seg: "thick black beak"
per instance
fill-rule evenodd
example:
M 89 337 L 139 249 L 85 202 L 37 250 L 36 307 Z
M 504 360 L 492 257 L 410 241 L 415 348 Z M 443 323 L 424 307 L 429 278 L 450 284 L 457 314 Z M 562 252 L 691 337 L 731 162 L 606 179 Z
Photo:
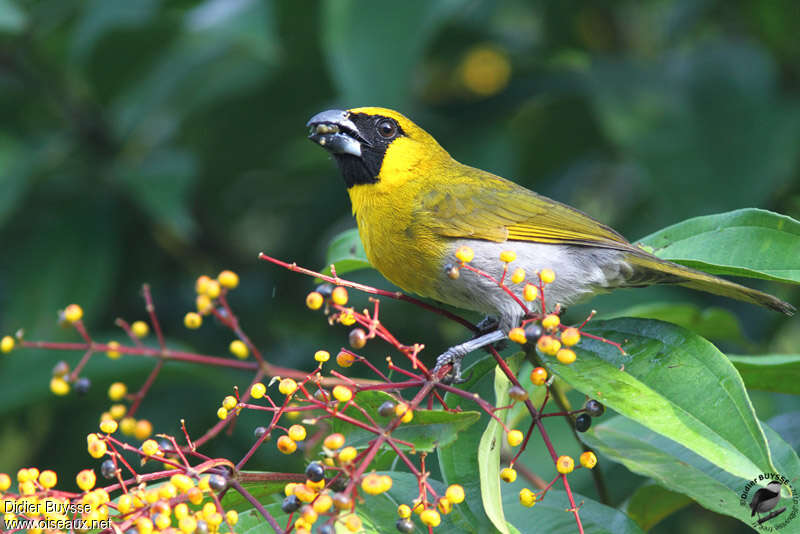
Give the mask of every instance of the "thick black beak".
M 306 126 L 310 128 L 309 138 L 334 154 L 347 154 L 358 157 L 362 155 L 360 138 L 357 127 L 349 118 L 349 112 L 341 110 L 327 110 L 317 114 L 310 119 Z

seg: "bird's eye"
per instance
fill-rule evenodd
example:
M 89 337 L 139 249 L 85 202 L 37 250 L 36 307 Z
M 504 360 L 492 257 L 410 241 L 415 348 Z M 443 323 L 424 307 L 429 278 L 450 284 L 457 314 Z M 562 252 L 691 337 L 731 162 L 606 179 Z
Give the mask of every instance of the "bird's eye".
M 377 126 L 377 129 L 380 135 L 385 138 L 391 138 L 395 136 L 397 132 L 397 128 L 394 122 L 388 119 L 384 119 L 379 122 Z

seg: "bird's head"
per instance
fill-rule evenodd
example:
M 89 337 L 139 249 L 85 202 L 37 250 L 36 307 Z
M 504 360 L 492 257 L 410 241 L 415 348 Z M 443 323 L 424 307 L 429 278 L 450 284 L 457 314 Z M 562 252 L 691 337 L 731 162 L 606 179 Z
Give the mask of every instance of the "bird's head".
M 432 136 L 401 114 L 390 109 L 374 107 L 363 107 L 347 110 L 329 110 L 318 113 L 307 122 L 310 131 L 309 138 L 333 154 L 348 188 L 363 184 L 379 184 L 390 187 L 399 185 L 420 172 L 424 172 L 431 166 L 451 158 Z

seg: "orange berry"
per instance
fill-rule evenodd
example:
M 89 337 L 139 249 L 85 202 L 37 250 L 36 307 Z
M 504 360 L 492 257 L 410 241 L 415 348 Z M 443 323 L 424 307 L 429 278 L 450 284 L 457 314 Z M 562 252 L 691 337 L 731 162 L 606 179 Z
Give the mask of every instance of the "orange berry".
M 380 475 L 373 473 L 367 475 L 362 479 L 361 486 L 363 491 L 368 494 L 372 495 L 376 495 L 384 492 L 385 491 L 383 483 L 381 479 Z
M 76 476 L 76 482 L 79 488 L 84 491 L 89 491 L 95 486 L 96 482 L 96 476 L 93 470 L 86 469 L 79 472 Z
M 548 330 L 553 330 L 558 327 L 560 323 L 560 317 L 556 314 L 549 314 L 543 318 L 542 323 L 542 327 Z
M 233 289 L 237 287 L 239 283 L 239 279 L 238 275 L 234 272 L 230 270 L 224 270 L 218 274 L 217 279 L 220 285 L 228 289 Z
M 574 351 L 570 349 L 566 348 L 562 348 L 557 352 L 556 356 L 559 362 L 566 365 L 572 364 L 576 359 L 576 355 Z
M 107 451 L 107 447 L 105 441 L 99 440 L 90 441 L 87 448 L 90 455 L 94 458 L 98 459 L 104 456 Z
M 406 423 L 410 422 L 413 418 L 413 412 L 409 406 L 405 403 L 401 402 L 396 404 L 394 411 L 396 416 L 400 417 L 402 423 Z
M 294 393 L 298 388 L 298 386 L 295 380 L 291 378 L 285 378 L 280 381 L 279 386 L 279 391 L 283 394 L 288 396 Z
M 40 473 L 38 478 L 39 482 L 45 489 L 49 489 L 54 487 L 57 483 L 57 476 L 55 472 L 51 470 L 45 470 Z
M 583 467 L 591 469 L 596 466 L 597 462 L 597 458 L 594 452 L 590 451 L 586 451 L 581 454 L 579 459 L 580 463 Z
M 337 355 L 336 360 L 338 365 L 345 368 L 352 366 L 355 360 L 355 356 L 349 353 L 344 351 L 340 351 Z
M 293 440 L 287 435 L 283 435 L 278 438 L 277 442 L 277 446 L 278 450 L 284 454 L 292 454 L 297 448 L 297 443 Z
M 527 341 L 523 328 L 517 327 L 510 330 L 508 334 L 508 338 L 512 341 L 521 345 L 526 343 Z
M 548 375 L 546 370 L 542 367 L 536 367 L 531 371 L 530 376 L 531 381 L 533 385 L 537 386 L 541 386 L 546 382 Z
M 134 436 L 139 440 L 145 440 L 152 434 L 153 430 L 152 423 L 145 419 L 137 420 L 134 432 Z
M 569 347 L 576 345 L 580 340 L 580 332 L 577 328 L 573 327 L 569 327 L 562 332 L 560 338 L 563 345 Z
M 323 444 L 327 449 L 332 450 L 336 450 L 340 448 L 344 445 L 345 441 L 345 436 L 340 433 L 335 433 L 329 435 L 325 437 Z

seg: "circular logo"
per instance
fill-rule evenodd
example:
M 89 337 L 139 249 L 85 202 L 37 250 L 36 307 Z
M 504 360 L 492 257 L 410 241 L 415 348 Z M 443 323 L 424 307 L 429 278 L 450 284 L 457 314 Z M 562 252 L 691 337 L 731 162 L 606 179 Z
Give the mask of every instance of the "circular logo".
M 747 508 L 751 519 L 750 526 L 757 530 L 765 532 L 776 532 L 791 524 L 795 520 L 800 512 L 800 496 L 786 477 L 777 473 L 762 473 L 747 482 L 739 492 L 740 505 Z

